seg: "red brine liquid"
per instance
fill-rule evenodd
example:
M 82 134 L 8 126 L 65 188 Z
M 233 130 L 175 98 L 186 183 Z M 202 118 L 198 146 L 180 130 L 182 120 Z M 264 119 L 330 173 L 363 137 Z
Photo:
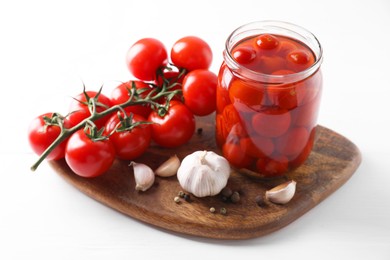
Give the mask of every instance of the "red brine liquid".
M 243 39 L 232 47 L 229 54 L 239 66 L 241 71 L 245 70 L 259 74 L 270 75 L 273 80 L 253 80 L 231 70 L 225 62 L 221 66 L 218 80 L 216 124 L 216 138 L 224 157 L 235 167 L 248 169 L 262 177 L 269 177 L 280 176 L 304 163 L 311 151 L 314 141 L 317 116 L 319 108 L 322 85 L 322 77 L 319 69 L 307 76 L 296 81 L 280 82 L 275 75 L 282 77 L 289 75 L 293 76 L 308 70 L 316 61 L 316 56 L 309 47 L 302 42 L 285 36 L 270 34 L 260 34 L 255 36 Z

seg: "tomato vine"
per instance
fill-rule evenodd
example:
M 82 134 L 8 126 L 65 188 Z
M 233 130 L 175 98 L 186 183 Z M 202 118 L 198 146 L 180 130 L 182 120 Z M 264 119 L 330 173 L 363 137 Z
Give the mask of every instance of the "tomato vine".
M 60 127 L 61 131 L 57 138 L 50 145 L 40 156 L 36 162 L 31 166 L 30 170 L 35 171 L 45 158 L 59 145 L 77 131 L 89 125 L 88 129 L 96 129 L 96 126 L 92 122 L 104 117 L 129 106 L 142 105 L 146 104 L 151 106 L 153 110 L 157 111 L 158 115 L 162 117 L 168 112 L 170 100 L 176 95 L 181 94 L 182 90 L 172 88 L 178 84 L 176 82 L 170 85 L 164 78 L 164 82 L 160 88 L 151 83 L 150 84 L 153 88 L 147 96 L 143 98 L 139 95 L 147 89 L 137 89 L 132 81 L 132 87 L 128 89 L 130 98 L 125 102 L 119 105 L 115 105 L 103 111 L 98 112 L 95 107 L 102 105 L 97 101 L 102 89 L 102 86 L 97 94 L 94 98 L 88 97 L 84 86 L 83 92 L 86 97 L 88 107 L 90 111 L 91 115 L 83 120 L 75 126 L 68 128 L 64 126 L 65 117 L 57 113 L 53 113 L 51 118 L 46 117 L 44 118 L 46 125 L 55 125 Z M 104 138 L 101 134 L 104 131 L 98 130 L 100 134 L 94 135 L 89 134 L 89 137 L 96 141 Z M 165 98 L 166 101 L 163 105 L 158 102 L 161 98 Z M 148 124 L 151 122 L 144 122 Z M 136 124 L 140 124 L 138 121 Z M 133 126 L 127 126 L 130 128 Z

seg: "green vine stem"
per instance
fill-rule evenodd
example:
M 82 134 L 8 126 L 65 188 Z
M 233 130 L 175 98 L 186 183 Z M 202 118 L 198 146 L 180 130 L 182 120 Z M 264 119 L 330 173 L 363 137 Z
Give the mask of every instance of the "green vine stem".
M 36 162 L 32 165 L 30 169 L 34 172 L 38 167 L 44 160 L 58 145 L 64 141 L 69 137 L 75 132 L 81 129 L 89 122 L 93 122 L 105 116 L 129 106 L 148 104 L 155 110 L 158 111 L 158 114 L 163 117 L 167 113 L 169 105 L 170 100 L 177 94 L 181 93 L 181 90 L 169 90 L 173 87 L 167 84 L 163 84 L 162 88 L 155 88 L 144 98 L 137 97 L 136 101 L 134 98 L 136 91 L 135 87 L 133 82 L 132 89 L 129 89 L 130 96 L 128 100 L 124 103 L 117 105 L 111 107 L 101 112 L 96 112 L 96 102 L 95 98 L 90 98 L 89 102 L 91 115 L 75 126 L 66 129 L 63 125 L 63 117 L 57 117 L 57 121 L 58 125 L 61 129 L 60 135 L 57 138 L 40 156 Z M 155 101 L 165 97 L 167 101 L 165 105 L 162 105 Z

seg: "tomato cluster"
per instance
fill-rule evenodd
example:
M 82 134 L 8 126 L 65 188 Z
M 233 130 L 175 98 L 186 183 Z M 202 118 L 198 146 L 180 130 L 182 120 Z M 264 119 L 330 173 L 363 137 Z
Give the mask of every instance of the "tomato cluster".
M 134 79 L 120 84 L 112 90 L 110 98 L 99 91 L 84 91 L 75 97 L 71 104 L 67 117 L 56 113 L 47 113 L 34 119 L 29 128 L 28 132 L 29 142 L 34 152 L 41 156 L 45 152 L 46 159 L 55 160 L 64 158 L 71 169 L 77 174 L 84 177 L 93 177 L 101 175 L 109 169 L 115 159 L 132 160 L 142 155 L 148 148 L 151 142 L 167 148 L 177 147 L 189 141 L 195 131 L 195 116 L 203 116 L 213 113 L 216 108 L 216 96 L 217 76 L 209 70 L 212 60 L 212 52 L 210 46 L 202 39 L 192 36 L 188 36 L 177 41 L 173 46 L 169 55 L 163 43 L 156 39 L 150 38 L 141 39 L 132 45 L 127 52 L 126 59 L 127 66 Z M 56 147 L 49 148 L 57 140 Z

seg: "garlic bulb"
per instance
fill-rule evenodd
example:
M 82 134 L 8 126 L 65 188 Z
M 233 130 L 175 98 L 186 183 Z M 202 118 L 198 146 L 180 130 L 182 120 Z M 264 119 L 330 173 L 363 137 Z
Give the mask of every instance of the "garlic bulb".
M 178 169 L 180 165 L 180 161 L 176 154 L 173 156 L 168 159 L 168 160 L 163 163 L 155 170 L 155 174 L 161 177 L 168 177 L 172 176 L 176 174 Z
M 230 173 L 230 166 L 227 160 L 223 157 L 211 151 L 197 151 L 183 158 L 181 165 L 178 170 L 177 175 L 180 184 L 183 189 L 193 194 L 194 196 L 199 197 L 213 196 L 218 194 L 226 186 Z
M 148 166 L 144 164 L 139 163 L 131 162 L 129 166 L 133 166 L 134 176 L 136 185 L 135 189 L 137 190 L 144 191 L 148 190 L 154 183 L 155 179 L 155 175 L 152 169 Z
M 289 202 L 293 197 L 295 193 L 296 187 L 296 181 L 292 180 L 279 185 L 275 187 L 270 190 L 266 191 L 266 198 L 270 201 L 277 204 L 285 204 Z

